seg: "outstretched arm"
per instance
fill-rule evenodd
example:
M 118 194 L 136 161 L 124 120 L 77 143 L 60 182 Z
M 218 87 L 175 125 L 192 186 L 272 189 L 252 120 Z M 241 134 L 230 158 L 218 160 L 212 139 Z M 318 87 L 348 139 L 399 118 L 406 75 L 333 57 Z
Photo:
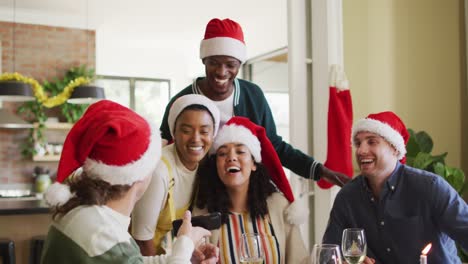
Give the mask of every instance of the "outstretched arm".
M 322 165 L 322 166 L 319 173 L 319 177 L 324 179 L 329 182 L 341 187 L 342 187 L 351 180 L 348 176 L 342 173 L 334 171 L 331 170 Z
M 253 93 L 251 97 L 246 97 L 246 100 L 251 100 L 246 106 L 250 104 L 255 105 L 252 111 L 254 113 L 247 116 L 253 122 L 264 127 L 268 137 L 272 143 L 281 161 L 282 165 L 291 170 L 295 173 L 305 178 L 318 180 L 322 177 L 328 181 L 342 187 L 346 183 L 351 179 L 344 174 L 330 170 L 317 161 L 312 157 L 295 148 L 288 143 L 283 141 L 282 137 L 277 134 L 275 122 L 270 108 L 262 91 L 258 88 L 259 92 L 257 94 Z M 246 111 L 249 112 L 248 108 Z

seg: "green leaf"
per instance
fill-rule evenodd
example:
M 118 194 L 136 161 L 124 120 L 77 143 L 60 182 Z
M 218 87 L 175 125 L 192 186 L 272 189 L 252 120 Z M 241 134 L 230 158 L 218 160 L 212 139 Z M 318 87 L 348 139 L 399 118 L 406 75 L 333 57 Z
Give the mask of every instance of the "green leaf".
M 438 162 L 434 164 L 434 172 L 439 175 L 445 178 L 446 174 L 445 165 L 439 162 Z
M 421 150 L 417 141 L 413 130 L 412 129 L 408 129 L 409 135 L 410 133 L 410 137 L 409 139 L 406 147 L 407 151 L 407 163 L 409 159 L 410 158 L 414 158 Z M 413 163 L 408 163 L 408 165 L 412 166 Z
M 448 154 L 447 152 L 444 153 L 439 155 L 433 156 L 432 156 L 434 160 L 434 162 L 439 162 L 443 164 L 445 164 L 445 159 Z
M 431 165 L 434 161 L 434 159 L 429 153 L 421 152 L 419 153 L 418 153 L 414 160 L 414 162 L 413 167 L 425 170 L 429 170 L 430 171 L 429 165 Z
M 424 131 L 420 131 L 415 134 L 415 138 L 422 152 L 431 153 L 431 152 L 433 148 L 433 142 L 431 137 Z
M 463 172 L 460 169 L 446 166 L 447 171 L 447 175 L 448 174 L 446 178 L 449 184 L 458 192 L 460 192 L 462 189 L 464 185 L 465 176 Z

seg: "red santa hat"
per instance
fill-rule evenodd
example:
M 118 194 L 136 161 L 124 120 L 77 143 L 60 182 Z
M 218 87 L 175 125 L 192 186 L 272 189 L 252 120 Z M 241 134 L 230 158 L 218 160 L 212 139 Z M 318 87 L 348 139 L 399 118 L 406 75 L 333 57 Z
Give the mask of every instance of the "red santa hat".
M 201 42 L 200 49 L 200 58 L 203 59 L 210 56 L 222 55 L 234 57 L 244 63 L 247 58 L 243 32 L 241 26 L 235 21 L 228 19 L 221 20 L 216 17 L 208 22 L 205 32 L 204 38 Z
M 236 116 L 230 119 L 220 130 L 213 143 L 210 154 L 214 154 L 218 148 L 225 144 L 233 142 L 238 142 L 247 145 L 256 163 L 262 163 L 266 168 L 273 182 L 291 204 L 286 211 L 286 215 L 288 222 L 295 224 L 303 223 L 307 218 L 308 212 L 308 208 L 300 208 L 303 203 L 295 200 L 291 187 L 285 173 L 275 149 L 267 136 L 264 128 L 251 122 L 248 118 Z
M 200 105 L 206 107 L 211 114 L 214 120 L 214 127 L 213 136 L 216 136 L 219 127 L 220 117 L 219 109 L 210 99 L 205 96 L 197 94 L 189 94 L 180 97 L 175 100 L 171 107 L 169 111 L 168 118 L 168 122 L 170 131 L 172 138 L 174 138 L 175 124 L 178 117 L 183 110 L 189 106 L 194 105 Z
M 68 185 L 64 181 L 78 169 L 82 168 L 88 177 L 99 179 L 114 185 L 130 185 L 149 176 L 156 166 L 161 154 L 161 139 L 158 130 L 151 126 L 146 120 L 130 109 L 111 101 L 103 100 L 90 106 L 79 121 L 75 124 L 66 137 L 57 172 L 57 181 L 46 192 L 46 201 L 52 206 L 65 204 L 73 195 Z
M 404 164 L 406 161 L 406 145 L 410 136 L 403 121 L 394 113 L 389 111 L 374 114 L 370 114 L 365 118 L 360 120 L 353 126 L 352 135 L 352 139 L 360 132 L 364 131 L 374 133 L 381 136 L 395 148 L 398 152 L 397 158 Z

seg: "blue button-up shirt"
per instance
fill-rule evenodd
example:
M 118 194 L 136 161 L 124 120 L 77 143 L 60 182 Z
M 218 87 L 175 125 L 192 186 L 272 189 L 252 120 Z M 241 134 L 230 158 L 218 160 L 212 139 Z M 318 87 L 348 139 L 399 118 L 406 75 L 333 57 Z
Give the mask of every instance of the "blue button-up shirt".
M 432 243 L 432 248 L 428 255 L 428 263 L 438 263 L 442 264 L 461 263 L 458 257 L 454 240 L 458 242 L 464 249 L 468 249 L 468 207 L 466 203 L 450 185 L 440 176 L 398 163 L 392 175 L 387 179 L 378 199 L 374 197 L 366 178 L 361 175 L 357 177 L 343 187 L 336 197 L 330 216 L 328 226 L 323 239 L 323 243 L 341 244 L 342 233 L 345 228 L 364 228 L 368 245 L 367 252 L 368 256 L 376 259 L 377 263 L 390 264 L 412 264 L 419 263 L 421 251 L 428 243 Z

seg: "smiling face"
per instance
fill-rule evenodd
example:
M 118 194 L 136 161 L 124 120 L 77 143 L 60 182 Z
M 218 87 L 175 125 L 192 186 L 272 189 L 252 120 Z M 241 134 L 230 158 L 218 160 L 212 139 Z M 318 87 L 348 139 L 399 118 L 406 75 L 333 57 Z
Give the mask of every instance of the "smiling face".
M 398 151 L 382 137 L 374 133 L 366 132 L 358 132 L 354 138 L 354 145 L 356 149 L 355 153 L 357 162 L 363 176 L 367 177 L 370 180 L 379 178 L 383 179 L 391 175 L 396 165 Z
M 256 171 L 257 168 L 254 162 L 251 152 L 246 145 L 239 143 L 227 143 L 218 148 L 216 155 L 216 159 L 217 171 L 220 179 L 224 184 L 228 190 L 231 189 L 247 191 L 250 177 L 252 171 Z
M 232 93 L 233 89 L 233 82 L 239 71 L 241 63 L 238 59 L 228 56 L 211 56 L 202 60 L 205 65 L 206 78 L 205 80 L 203 92 L 212 100 L 224 100 Z
M 209 112 L 205 110 L 191 109 L 186 109 L 178 116 L 175 123 L 174 136 L 174 141 L 176 149 L 181 161 L 186 168 L 192 170 L 196 168 L 199 162 L 206 154 L 212 145 L 213 139 L 214 126 L 213 119 Z

